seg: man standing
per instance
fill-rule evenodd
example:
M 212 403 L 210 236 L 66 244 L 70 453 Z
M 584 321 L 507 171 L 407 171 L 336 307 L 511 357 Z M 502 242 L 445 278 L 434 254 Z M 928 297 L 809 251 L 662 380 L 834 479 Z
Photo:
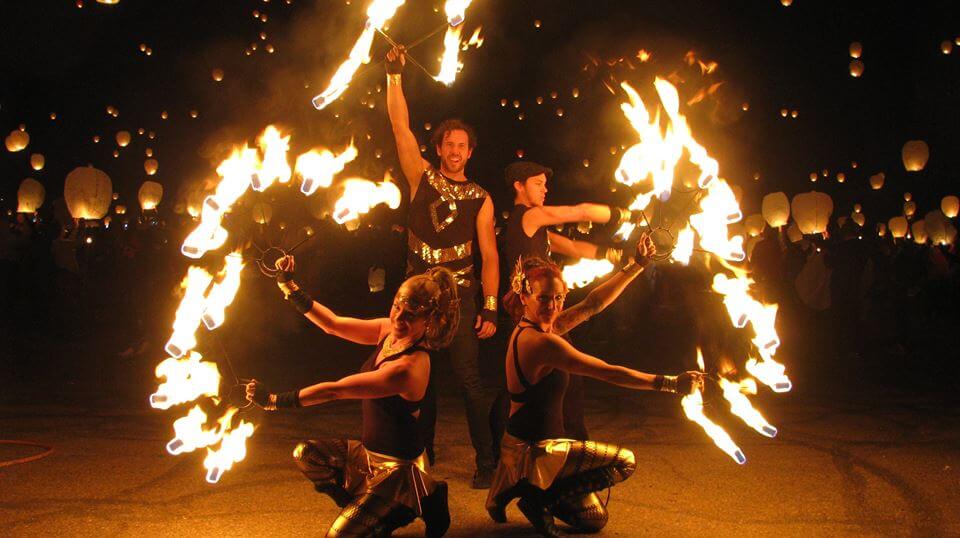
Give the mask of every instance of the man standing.
M 454 272 L 460 287 L 460 322 L 458 330 L 449 348 L 450 361 L 464 400 L 471 440 L 476 453 L 476 470 L 473 480 L 474 489 L 488 488 L 495 468 L 488 417 L 478 362 L 478 338 L 488 338 L 496 332 L 498 272 L 499 266 L 494 228 L 494 206 L 489 193 L 465 176 L 465 167 L 476 145 L 476 138 L 472 128 L 460 120 L 447 119 L 434 130 L 432 142 L 441 164 L 436 169 L 420 155 L 419 144 L 410 128 L 409 114 L 401 83 L 401 71 L 405 60 L 403 51 L 394 48 L 387 54 L 387 108 L 396 142 L 402 173 L 410 187 L 407 275 L 420 273 L 431 267 L 442 266 Z M 436 415 L 435 404 L 425 406 L 425 447 L 432 460 L 433 438 Z M 474 268 L 474 236 L 481 258 L 480 283 Z M 477 314 L 477 292 L 480 287 L 483 292 L 482 310 Z
M 617 227 L 634 217 L 629 210 L 600 204 L 584 203 L 571 206 L 545 206 L 548 179 L 553 175 L 552 169 L 531 161 L 517 161 L 505 168 L 505 181 L 514 194 L 514 204 L 502 236 L 502 271 L 509 279 L 519 258 L 538 257 L 546 260 L 554 252 L 575 258 L 606 259 L 615 264 L 620 262 L 623 250 L 599 246 L 589 242 L 572 240 L 560 234 L 548 231 L 549 226 L 575 222 L 614 223 Z M 571 375 L 564 401 L 564 425 L 567 437 L 586 441 L 588 434 L 584 421 L 582 400 L 583 396 L 582 377 Z M 494 439 L 494 452 L 498 453 L 498 445 L 506 424 L 509 402 L 505 391 L 501 389 L 491 410 L 490 421 Z M 491 346 L 494 359 L 502 362 L 506 352 L 506 339 L 512 331 L 512 321 L 505 313 L 501 318 L 499 330 L 502 336 L 495 345 Z M 600 311 L 585 309 L 591 315 Z

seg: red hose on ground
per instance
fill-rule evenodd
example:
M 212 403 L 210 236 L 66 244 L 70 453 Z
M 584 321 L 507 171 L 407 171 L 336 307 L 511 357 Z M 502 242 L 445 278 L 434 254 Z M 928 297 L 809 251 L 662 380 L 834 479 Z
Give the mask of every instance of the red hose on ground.
M 50 455 L 54 452 L 54 448 L 43 444 L 27 441 L 5 440 L 0 440 L 0 444 L 28 446 L 45 449 L 44 452 L 23 458 L 5 461 L 0 461 L 0 468 L 26 463 L 38 460 Z

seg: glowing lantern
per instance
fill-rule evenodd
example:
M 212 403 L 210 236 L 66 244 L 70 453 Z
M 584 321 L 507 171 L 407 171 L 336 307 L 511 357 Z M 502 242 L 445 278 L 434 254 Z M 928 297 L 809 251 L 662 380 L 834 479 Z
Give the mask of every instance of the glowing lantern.
M 64 186 L 64 196 L 69 212 L 73 218 L 88 219 L 101 219 L 108 213 L 112 196 L 112 183 L 108 175 L 102 171 L 92 167 L 77 167 L 67 175 Z
M 35 171 L 39 171 L 43 169 L 45 165 L 45 158 L 43 154 L 36 153 L 31 155 L 30 162 L 31 166 Z
M 953 240 L 956 232 L 949 220 L 940 210 L 934 210 L 927 213 L 924 219 L 926 232 L 931 242 L 937 245 L 949 245 Z
M 163 192 L 163 188 L 161 184 L 153 181 L 145 181 L 141 186 L 138 192 L 138 197 L 141 207 L 144 211 L 155 209 L 162 198 Z
M 119 147 L 126 147 L 130 143 L 131 139 L 131 135 L 128 131 L 122 130 L 124 131 L 119 131 L 116 135 L 116 142 Z
M 815 191 L 810 192 L 796 195 L 793 199 L 791 207 L 794 220 L 802 233 L 806 234 L 825 233 L 833 210 L 833 202 L 829 195 Z
M 859 42 L 852 42 L 849 47 L 849 53 L 851 58 L 856 59 L 860 58 L 862 54 L 862 44 Z
M 903 216 L 892 217 L 888 222 L 888 228 L 893 238 L 904 238 L 908 229 L 908 222 Z
M 222 69 L 218 68 L 214 68 L 212 71 L 211 75 L 213 80 L 217 82 L 221 82 L 223 80 L 224 76 L 224 72 Z
M 850 217 L 858 226 L 863 227 L 865 223 L 865 217 L 863 213 L 857 212 L 853 212 Z
M 272 208 L 269 204 L 263 203 L 258 203 L 252 207 L 252 215 L 254 222 L 263 225 L 265 225 L 269 223 L 272 217 Z
M 836 178 L 839 184 L 840 183 L 844 183 L 846 178 L 845 174 L 841 172 L 837 174 Z
M 850 61 L 849 68 L 849 72 L 852 78 L 857 78 L 861 77 L 864 71 L 865 67 L 864 63 L 860 60 L 854 60 Z
M 772 227 L 780 228 L 788 222 L 790 214 L 790 204 L 786 195 L 782 192 L 767 194 L 762 201 L 762 214 L 767 223 Z
M 803 239 L 803 235 L 795 223 L 791 223 L 787 230 L 787 237 L 792 243 L 796 243 Z
M 97 0 L 98 3 L 108 5 L 114 5 L 118 4 L 120 0 Z
M 11 133 L 6 137 L 5 142 L 7 150 L 11 152 L 20 152 L 28 146 L 30 137 L 26 131 L 25 126 L 21 125 L 19 129 L 11 131 Z
M 754 237 L 759 236 L 763 231 L 766 225 L 766 224 L 763 214 L 752 214 L 745 219 L 744 226 L 746 232 L 749 236 Z
M 156 174 L 159 165 L 157 159 L 150 158 L 144 161 L 144 168 L 146 173 L 151 176 Z
M 881 172 L 873 175 L 869 178 L 870 185 L 873 190 L 879 190 L 883 187 L 885 180 L 885 174 Z
M 862 208 L 861 204 L 857 203 L 856 205 L 855 203 L 853 208 L 855 213 L 860 213 L 862 212 Z
M 21 183 L 17 192 L 18 202 L 18 207 L 17 212 L 24 213 L 34 213 L 43 203 L 45 196 L 45 189 L 42 184 L 31 178 L 26 178 Z
M 921 171 L 923 170 L 929 158 L 929 146 L 923 141 L 917 140 L 913 140 L 905 143 L 902 149 L 902 158 L 905 169 L 910 172 Z
M 949 55 L 952 51 L 953 45 L 950 40 L 945 40 L 941 43 L 940 48 L 941 52 L 945 55 Z
M 126 206 L 122 204 L 119 204 L 115 206 L 115 213 L 118 215 L 124 215 L 126 212 Z
M 910 218 L 915 214 L 916 210 L 916 203 L 912 201 L 908 201 L 904 203 L 903 209 L 903 213 L 906 217 Z
M 926 224 L 924 220 L 919 220 L 914 222 L 911 228 L 912 233 L 914 241 L 918 244 L 925 244 L 927 240 Z
M 781 0 L 781 4 L 785 7 L 788 7 L 792 4 L 792 0 Z
M 941 202 L 941 209 L 944 215 L 950 218 L 955 218 L 960 212 L 960 199 L 956 196 L 950 195 L 943 198 Z
M 912 194 L 909 192 L 905 192 L 903 196 L 904 201 L 908 202 L 912 200 Z

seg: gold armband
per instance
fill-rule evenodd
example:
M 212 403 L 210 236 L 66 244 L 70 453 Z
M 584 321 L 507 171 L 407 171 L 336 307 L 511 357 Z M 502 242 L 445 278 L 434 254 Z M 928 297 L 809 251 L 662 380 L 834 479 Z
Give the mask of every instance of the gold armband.
M 397 73 L 398 74 L 388 74 L 387 77 L 388 85 L 400 85 L 401 83 L 401 74 Z
M 486 295 L 484 298 L 484 303 L 483 308 L 486 310 L 497 311 L 497 300 L 496 296 L 492 295 Z

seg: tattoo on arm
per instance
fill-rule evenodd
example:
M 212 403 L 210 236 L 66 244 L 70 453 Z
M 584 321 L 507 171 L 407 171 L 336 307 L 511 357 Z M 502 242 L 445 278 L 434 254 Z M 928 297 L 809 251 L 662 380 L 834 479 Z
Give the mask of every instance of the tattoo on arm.
M 554 333 L 560 335 L 565 334 L 582 323 L 586 321 L 603 310 L 603 303 L 597 298 L 590 293 L 584 300 L 561 313 L 559 317 L 554 324 Z

